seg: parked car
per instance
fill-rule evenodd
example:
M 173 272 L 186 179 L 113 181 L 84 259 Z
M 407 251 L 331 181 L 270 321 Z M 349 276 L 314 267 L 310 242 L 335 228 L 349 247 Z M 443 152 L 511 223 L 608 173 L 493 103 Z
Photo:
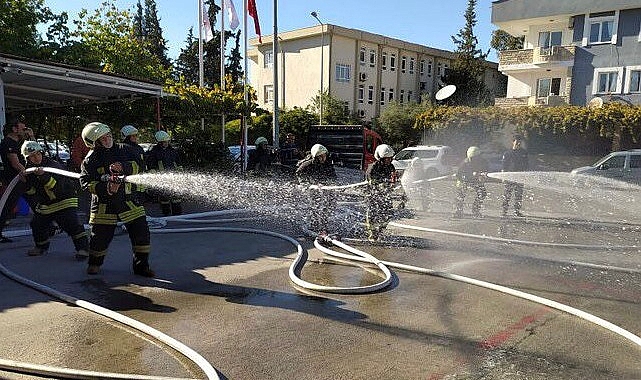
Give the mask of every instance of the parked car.
M 635 149 L 631 150 L 612 152 L 599 160 L 593 165 L 576 168 L 571 171 L 572 174 L 595 175 L 641 185 L 641 149 Z
M 42 147 L 44 151 L 47 156 L 58 160 L 66 164 L 70 158 L 70 153 L 68 148 L 63 144 L 59 142 L 53 142 L 47 141 L 45 144 L 45 140 L 39 139 L 38 142 Z
M 453 173 L 458 160 L 451 147 L 442 145 L 432 145 L 428 146 L 423 145 L 404 148 L 394 156 L 392 163 L 400 175 L 408 168 L 414 158 L 418 158 L 420 164 L 419 168 L 422 178 L 432 178 Z

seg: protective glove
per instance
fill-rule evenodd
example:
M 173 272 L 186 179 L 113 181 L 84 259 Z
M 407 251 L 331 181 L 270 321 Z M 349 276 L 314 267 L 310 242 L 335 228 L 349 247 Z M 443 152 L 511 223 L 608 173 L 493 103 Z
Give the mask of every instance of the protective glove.
M 121 163 L 119 162 L 113 162 L 109 167 L 111 174 L 117 175 L 121 175 L 123 172 L 123 167 Z

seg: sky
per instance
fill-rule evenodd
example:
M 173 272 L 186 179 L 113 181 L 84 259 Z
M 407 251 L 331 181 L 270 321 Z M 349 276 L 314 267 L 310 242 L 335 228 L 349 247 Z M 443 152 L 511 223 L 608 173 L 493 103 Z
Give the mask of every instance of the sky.
M 256 0 L 262 35 L 269 35 L 273 33 L 274 1 L 278 3 L 278 31 L 283 32 L 315 25 L 319 23 L 309 13 L 316 11 L 321 22 L 362 30 L 435 48 L 450 50 L 456 49 L 451 37 L 457 34 L 465 24 L 464 14 L 467 6 L 468 0 L 397 0 Z M 189 28 L 193 27 L 196 36 L 198 32 L 198 0 L 156 0 L 157 7 L 164 38 L 166 39 L 170 58 L 175 59 L 183 48 Z M 476 8 L 477 23 L 473 31 L 479 42 L 479 46 L 484 52 L 488 50 L 492 31 L 497 28 L 490 23 L 491 11 L 491 0 L 478 0 Z M 67 11 L 70 19 L 74 19 L 82 8 L 92 11 L 98 8 L 102 0 L 45 0 L 45 4 L 56 13 Z M 115 0 L 119 9 L 130 9 L 135 12 L 137 0 Z M 232 0 L 235 5 L 242 29 L 242 0 Z M 255 37 L 252 17 L 248 17 L 249 38 Z M 496 54 L 493 50 L 487 60 L 496 61 Z M 220 0 L 215 0 L 216 4 L 220 5 Z

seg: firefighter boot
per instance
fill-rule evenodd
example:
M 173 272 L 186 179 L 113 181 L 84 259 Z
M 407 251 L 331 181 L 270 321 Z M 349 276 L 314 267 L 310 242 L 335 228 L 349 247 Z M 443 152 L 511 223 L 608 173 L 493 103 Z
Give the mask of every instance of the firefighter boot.
M 100 268 L 104 261 L 104 256 L 96 256 L 91 254 L 94 253 L 90 251 L 89 254 L 88 265 L 87 270 L 87 274 L 94 275 L 98 274 L 100 270 Z
M 141 254 L 139 253 L 134 255 L 133 266 L 133 270 L 134 274 L 139 275 L 145 277 L 151 277 L 149 278 L 155 277 L 155 273 L 150 267 L 148 263 L 148 254 Z

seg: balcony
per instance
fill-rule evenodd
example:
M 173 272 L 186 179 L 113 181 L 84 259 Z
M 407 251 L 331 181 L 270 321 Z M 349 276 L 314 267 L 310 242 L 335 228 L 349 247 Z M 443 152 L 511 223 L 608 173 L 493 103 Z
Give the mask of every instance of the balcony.
M 503 72 L 513 70 L 521 70 L 536 69 L 544 67 L 559 66 L 573 66 L 576 46 L 553 46 L 548 48 L 538 47 L 533 49 L 511 50 L 500 52 L 499 59 L 499 65 L 498 69 Z

